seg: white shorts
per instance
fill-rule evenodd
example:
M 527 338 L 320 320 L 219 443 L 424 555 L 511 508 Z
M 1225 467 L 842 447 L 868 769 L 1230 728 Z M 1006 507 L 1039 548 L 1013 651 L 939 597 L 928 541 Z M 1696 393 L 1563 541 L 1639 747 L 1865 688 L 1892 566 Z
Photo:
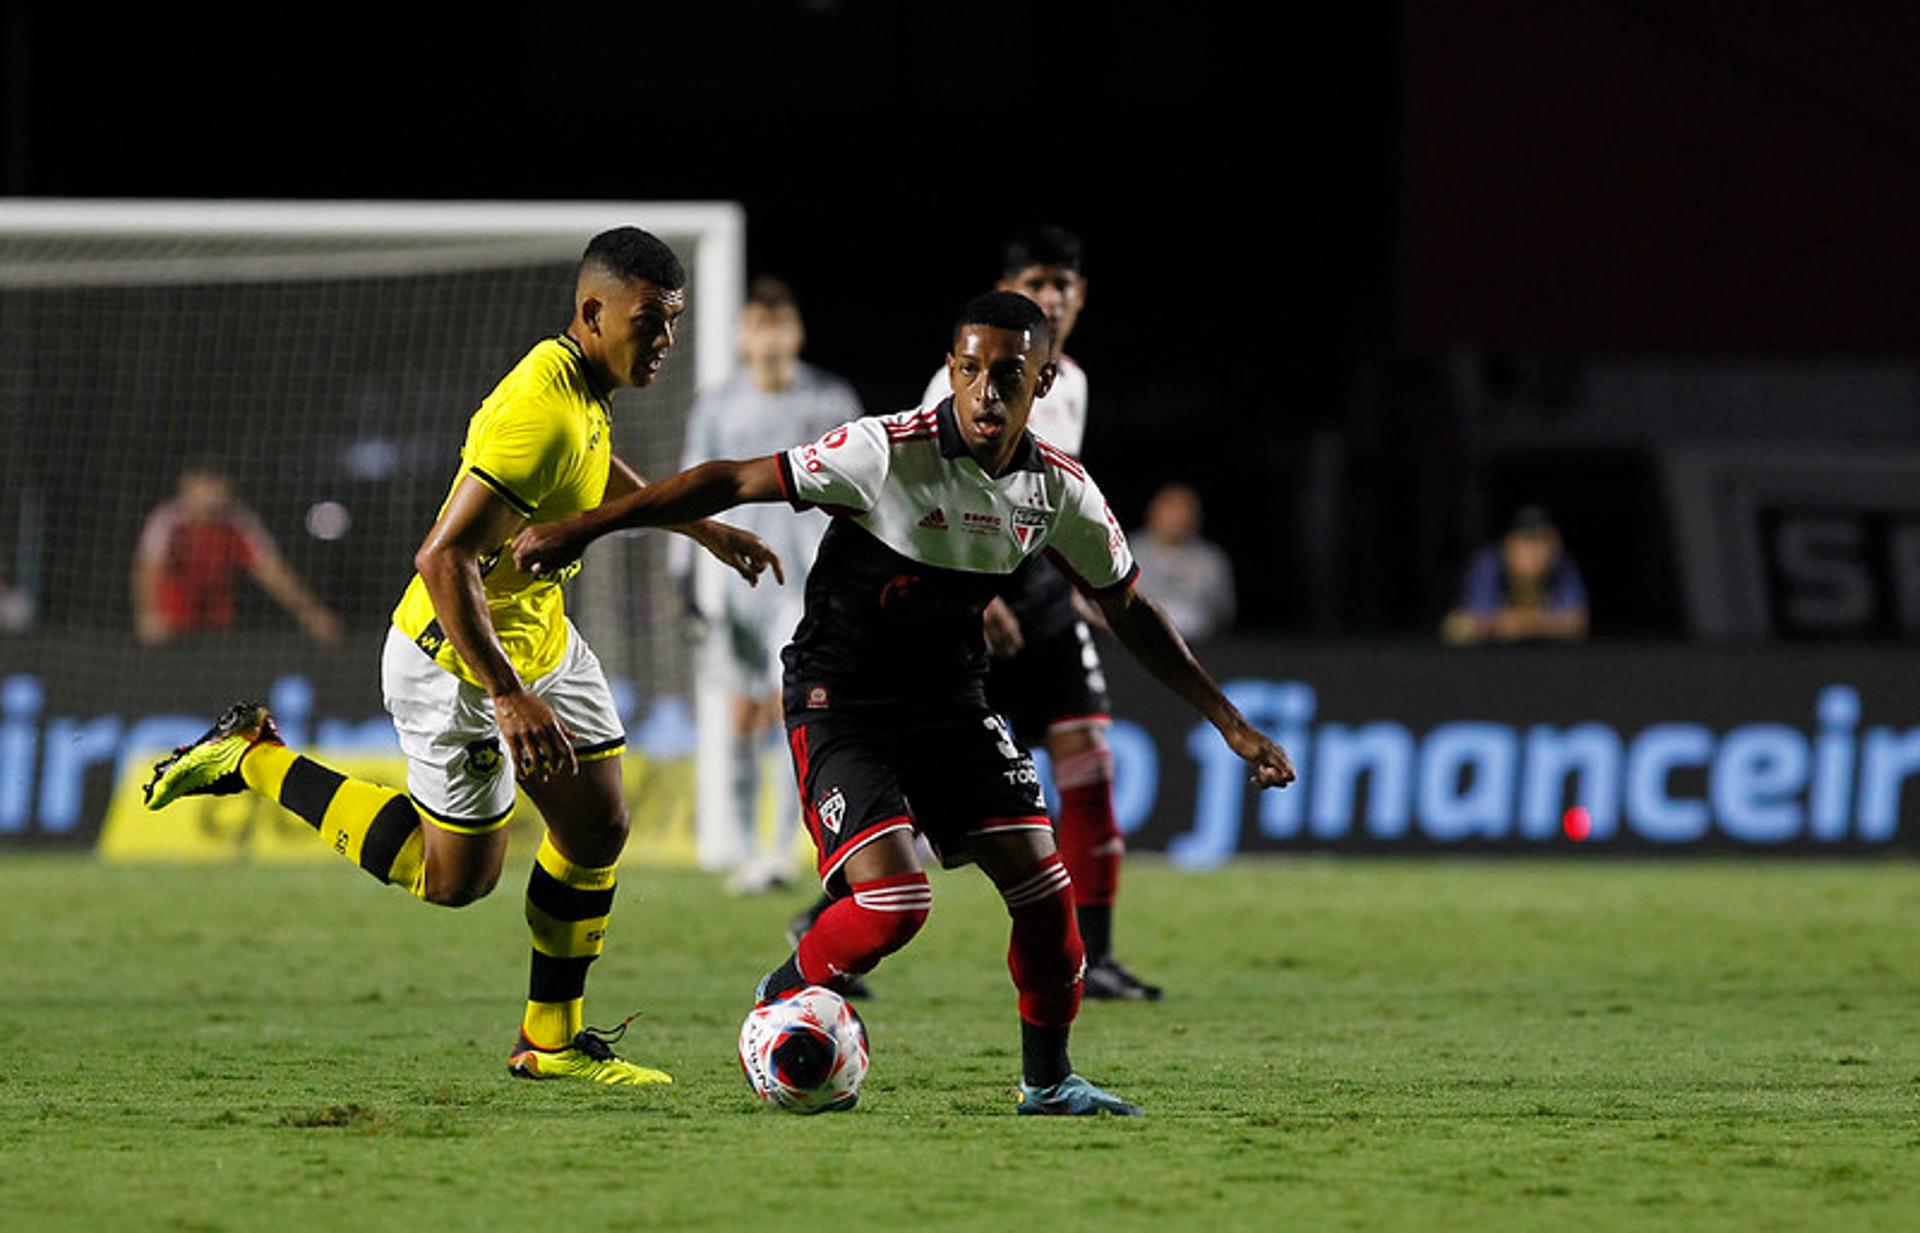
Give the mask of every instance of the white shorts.
M 408 764 L 408 791 L 415 803 L 443 828 L 462 833 L 486 833 L 505 825 L 515 802 L 515 780 L 510 759 L 502 749 L 491 699 L 485 691 L 446 671 L 397 628 L 390 628 L 382 657 L 382 691 Z M 566 652 L 559 667 L 528 685 L 572 731 L 576 756 L 583 762 L 618 756 L 625 748 L 625 734 L 600 662 L 569 621 Z

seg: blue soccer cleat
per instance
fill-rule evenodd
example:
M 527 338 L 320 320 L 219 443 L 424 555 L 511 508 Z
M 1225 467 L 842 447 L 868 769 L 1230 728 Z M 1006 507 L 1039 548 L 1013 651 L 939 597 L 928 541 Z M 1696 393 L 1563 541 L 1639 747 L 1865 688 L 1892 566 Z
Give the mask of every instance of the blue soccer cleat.
M 1016 1111 L 1020 1115 L 1095 1116 L 1105 1113 L 1121 1116 L 1143 1116 L 1142 1108 L 1104 1091 L 1076 1074 L 1070 1074 L 1067 1078 L 1049 1087 L 1035 1088 L 1023 1083 Z

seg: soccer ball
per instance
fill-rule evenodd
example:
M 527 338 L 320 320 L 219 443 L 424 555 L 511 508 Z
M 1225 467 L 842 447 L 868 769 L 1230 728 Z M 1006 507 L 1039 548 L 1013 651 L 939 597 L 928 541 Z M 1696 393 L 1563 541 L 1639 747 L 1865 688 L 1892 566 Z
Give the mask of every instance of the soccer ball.
M 759 1098 L 801 1115 L 853 1108 L 870 1062 L 867 1035 L 862 1019 L 842 996 L 824 987 L 811 986 L 753 1009 L 741 1027 L 738 1054 L 748 1083 Z

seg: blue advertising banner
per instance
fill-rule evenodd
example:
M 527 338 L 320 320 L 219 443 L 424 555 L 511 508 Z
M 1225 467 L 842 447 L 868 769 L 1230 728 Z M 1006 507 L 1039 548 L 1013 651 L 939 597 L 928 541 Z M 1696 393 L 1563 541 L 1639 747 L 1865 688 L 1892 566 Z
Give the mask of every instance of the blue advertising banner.
M 1328 646 L 1240 641 L 1203 649 L 1203 656 L 1245 715 L 1289 749 L 1302 778 L 1293 789 L 1255 794 L 1224 744 L 1118 653 L 1107 654 L 1116 712 L 1116 804 L 1134 847 L 1164 848 L 1176 862 L 1205 866 L 1247 851 L 1541 851 L 1579 847 L 1643 853 L 1765 851 L 1860 853 L 1914 839 L 1920 757 L 1920 672 L 1910 654 L 1892 649 L 1739 649 L 1662 646 L 1538 647 L 1466 650 L 1393 644 Z
M 1202 656 L 1247 716 L 1289 748 L 1302 775 L 1294 788 L 1255 794 L 1222 741 L 1108 641 L 1102 644 L 1115 704 L 1115 806 L 1130 845 L 1194 867 L 1220 863 L 1242 852 L 1324 850 L 1360 853 L 1540 851 L 1869 853 L 1915 842 L 1920 825 L 1920 664 L 1901 648 L 1710 648 L 1636 645 L 1460 650 L 1425 645 L 1234 640 L 1203 648 Z M 145 655 L 137 675 L 90 671 L 81 646 L 30 636 L 0 643 L 0 844 L 92 845 L 127 763 L 193 737 L 240 692 L 266 697 L 295 746 L 365 756 L 393 752 L 371 655 L 318 651 L 303 644 L 181 647 Z M 634 754 L 662 766 L 695 753 L 686 707 L 667 697 L 626 714 Z M 236 691 L 230 664 L 281 663 L 279 674 Z M 615 682 L 621 697 L 643 697 L 631 682 Z

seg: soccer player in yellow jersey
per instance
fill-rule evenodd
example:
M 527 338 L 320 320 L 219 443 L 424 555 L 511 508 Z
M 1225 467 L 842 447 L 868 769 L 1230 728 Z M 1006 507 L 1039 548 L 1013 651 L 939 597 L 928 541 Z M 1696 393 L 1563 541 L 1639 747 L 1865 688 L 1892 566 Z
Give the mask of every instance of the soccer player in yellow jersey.
M 625 737 L 600 662 L 564 615 L 559 576 L 526 574 L 516 566 L 509 545 L 528 524 L 563 519 L 639 489 L 645 481 L 611 453 L 609 399 L 615 389 L 650 385 L 662 367 L 685 307 L 685 270 L 667 245 L 630 226 L 594 237 L 579 266 L 573 319 L 565 333 L 537 344 L 484 401 L 470 421 L 455 484 L 414 560 L 418 571 L 394 611 L 382 663 L 383 691 L 409 765 L 408 792 L 350 779 L 284 747 L 264 706 L 238 703 L 203 738 L 160 763 L 147 790 L 150 809 L 186 795 L 258 791 L 307 821 L 327 844 L 374 875 L 433 903 L 458 907 L 487 895 L 500 878 L 517 777 L 548 825 L 530 874 L 525 904 L 533 940 L 529 1000 L 509 1065 L 514 1075 L 536 1079 L 571 1077 L 616 1084 L 671 1083 L 669 1075 L 614 1056 L 611 1034 L 584 1027 L 583 1005 L 586 970 L 601 951 L 628 824 L 618 765 Z M 705 520 L 679 528 L 752 583 L 777 560 L 757 537 Z

